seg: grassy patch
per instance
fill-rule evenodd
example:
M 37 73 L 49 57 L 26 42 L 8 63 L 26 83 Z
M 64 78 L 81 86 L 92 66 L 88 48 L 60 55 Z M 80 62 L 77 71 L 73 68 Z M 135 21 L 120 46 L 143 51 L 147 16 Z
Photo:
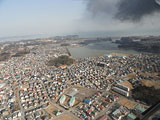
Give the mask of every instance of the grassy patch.
M 51 66 L 56 66 L 57 67 L 61 65 L 69 65 L 73 64 L 74 61 L 75 60 L 66 55 L 61 55 L 63 56 L 59 56 L 58 58 L 48 61 L 48 64 L 46 65 Z

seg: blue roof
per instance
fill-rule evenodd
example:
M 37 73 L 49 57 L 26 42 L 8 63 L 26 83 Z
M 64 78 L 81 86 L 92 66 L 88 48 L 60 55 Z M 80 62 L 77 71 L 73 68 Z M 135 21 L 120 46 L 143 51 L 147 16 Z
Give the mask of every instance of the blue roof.
M 88 104 L 92 101 L 88 99 L 85 99 L 84 102 Z
M 81 114 L 83 118 L 86 118 L 86 115 L 85 114 Z

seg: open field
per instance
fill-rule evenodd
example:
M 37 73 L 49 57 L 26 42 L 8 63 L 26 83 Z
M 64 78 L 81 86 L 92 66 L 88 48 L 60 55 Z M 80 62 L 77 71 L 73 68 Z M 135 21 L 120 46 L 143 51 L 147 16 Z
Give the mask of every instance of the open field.
M 130 79 L 136 78 L 136 74 L 134 73 L 129 73 L 131 74 L 127 74 L 126 76 L 129 80 Z
M 26 83 L 22 85 L 20 89 L 23 90 L 29 88 L 29 84 L 27 83 Z
M 127 81 L 122 82 L 120 83 L 122 84 L 129 87 L 131 89 L 133 89 L 133 87 L 131 83 Z
M 50 106 L 49 104 L 47 108 L 44 109 L 53 117 L 57 117 L 53 114 L 53 111 L 60 110 L 55 106 L 50 104 Z
M 61 115 L 54 120 L 77 120 L 73 115 L 69 114 L 63 114 Z
M 132 109 L 138 104 L 134 102 L 126 99 L 125 98 L 121 98 L 123 99 L 120 99 L 117 103 L 126 107 L 129 109 Z
M 147 73 L 141 73 L 142 75 L 146 77 L 150 76 L 153 77 L 157 77 L 158 73 L 151 73 L 145 72 Z
M 73 96 L 75 97 L 79 100 L 81 101 L 81 100 L 87 97 L 89 97 L 93 95 L 96 91 L 96 90 L 86 88 L 76 85 L 78 86 L 73 86 L 71 87 L 67 90 L 66 90 L 64 94 L 67 94 L 71 92 L 73 88 L 77 89 L 78 92 Z
M 84 101 L 82 100 L 93 95 L 96 91 L 97 90 L 94 90 L 90 89 L 77 86 L 73 86 L 75 87 L 71 87 L 68 92 L 72 90 L 72 88 L 76 88 L 78 91 L 78 93 L 73 97 L 75 97 L 80 101 Z
M 141 83 L 142 81 L 142 85 L 149 87 L 155 87 L 155 89 L 160 89 L 160 82 L 157 82 L 149 80 L 142 80 Z

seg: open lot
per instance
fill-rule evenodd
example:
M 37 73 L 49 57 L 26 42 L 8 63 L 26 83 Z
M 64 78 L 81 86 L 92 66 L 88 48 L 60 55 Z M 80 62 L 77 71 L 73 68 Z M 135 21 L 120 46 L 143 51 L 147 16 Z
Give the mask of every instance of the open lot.
M 83 99 L 84 99 L 91 96 L 96 93 L 96 90 L 86 88 L 77 86 L 72 86 L 72 87 L 68 89 L 65 93 L 66 94 L 67 94 L 72 91 L 73 88 L 77 89 L 77 92 L 74 96 L 74 98 L 75 96 L 78 101 L 83 101 Z
M 149 87 L 155 87 L 155 89 L 160 89 L 160 82 L 157 82 L 149 80 L 142 80 L 141 83 L 142 81 L 142 85 Z
M 136 78 L 136 74 L 134 73 L 129 73 L 131 74 L 127 74 L 126 76 L 129 80 L 130 79 Z
M 86 88 L 81 87 L 77 87 L 77 88 L 79 92 L 74 96 L 77 98 L 81 101 L 84 101 L 82 100 L 91 96 L 96 93 L 96 90 L 94 90 Z
M 76 117 L 71 114 L 63 114 L 61 115 L 54 120 L 78 120 L 75 118 Z
M 134 102 L 124 98 L 123 98 L 121 99 L 117 102 L 117 103 L 126 107 L 129 109 L 132 109 L 138 104 Z
M 49 104 L 51 105 L 48 105 L 45 109 L 52 117 L 56 117 L 53 113 L 53 111 L 59 110 L 56 106 Z
M 125 81 L 120 83 L 130 88 L 130 89 L 134 89 L 133 88 L 132 84 L 128 81 Z

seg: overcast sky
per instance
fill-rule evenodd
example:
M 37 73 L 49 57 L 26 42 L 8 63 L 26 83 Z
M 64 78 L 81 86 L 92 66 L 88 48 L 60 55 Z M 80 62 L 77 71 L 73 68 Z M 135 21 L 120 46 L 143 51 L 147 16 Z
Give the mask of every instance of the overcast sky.
M 160 32 L 160 5 L 154 0 L 94 0 L 0 0 L 0 37 L 14 36 L 33 35 L 39 34 L 52 35 L 57 35 L 76 34 L 95 35 L 95 33 L 102 35 L 110 36 L 110 35 L 114 36 L 121 35 L 142 35 L 140 34 L 148 35 L 146 34 L 153 35 L 158 35 Z

